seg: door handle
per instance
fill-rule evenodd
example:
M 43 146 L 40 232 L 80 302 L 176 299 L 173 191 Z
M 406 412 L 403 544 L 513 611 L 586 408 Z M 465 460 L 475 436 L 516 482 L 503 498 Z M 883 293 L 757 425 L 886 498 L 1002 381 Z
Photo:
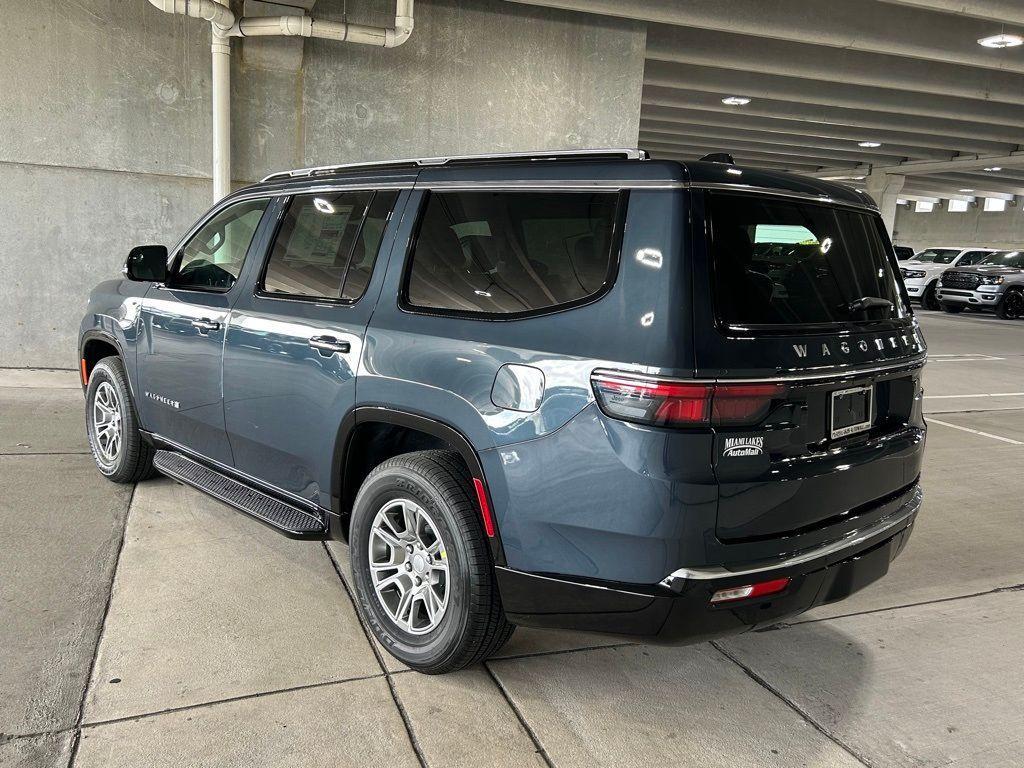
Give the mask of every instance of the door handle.
M 349 352 L 351 348 L 350 343 L 346 341 L 342 341 L 332 336 L 324 335 L 326 336 L 314 336 L 309 339 L 309 346 L 317 350 L 323 356 L 328 357 L 336 353 L 340 353 L 344 354 Z
M 203 318 L 196 320 L 191 321 L 192 326 L 198 329 L 201 334 L 213 331 L 219 330 L 221 326 L 220 322 L 211 321 L 207 318 Z

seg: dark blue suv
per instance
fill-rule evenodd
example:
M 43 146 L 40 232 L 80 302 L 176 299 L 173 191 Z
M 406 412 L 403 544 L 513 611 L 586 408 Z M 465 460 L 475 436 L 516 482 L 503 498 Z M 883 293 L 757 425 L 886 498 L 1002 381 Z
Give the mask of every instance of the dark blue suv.
M 199 488 L 289 536 L 349 542 L 357 606 L 381 643 L 406 664 L 426 673 L 454 670 L 494 653 L 519 625 L 579 629 L 668 642 L 694 641 L 757 627 L 846 596 L 883 575 L 906 542 L 921 502 L 919 479 L 925 440 L 921 378 L 926 349 L 900 280 L 893 249 L 871 199 L 839 184 L 733 166 L 728 156 L 687 164 L 649 160 L 642 151 L 614 150 L 433 159 L 317 168 L 275 174 L 220 201 L 172 248 L 140 245 L 128 257 L 124 278 L 95 288 L 80 330 L 80 354 L 90 443 L 100 471 L 115 482 L 135 482 L 159 472 Z

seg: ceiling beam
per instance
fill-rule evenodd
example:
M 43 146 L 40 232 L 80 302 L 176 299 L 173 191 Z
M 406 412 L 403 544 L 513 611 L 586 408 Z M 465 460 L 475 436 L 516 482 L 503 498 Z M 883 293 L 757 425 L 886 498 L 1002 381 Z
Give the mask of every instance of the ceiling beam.
M 831 80 L 840 72 L 842 84 L 865 86 L 1013 104 L 1019 104 L 1024 97 L 1024 77 L 1017 71 L 1000 72 L 942 62 L 911 59 L 896 55 L 828 48 L 808 42 L 795 42 L 676 26 L 652 25 L 647 34 L 647 59 L 692 66 L 698 65 L 816 80 Z
M 984 197 L 992 193 L 1024 196 L 1024 180 L 1008 179 L 1000 174 L 984 174 L 984 177 L 972 176 L 965 174 L 936 174 L 922 177 L 927 183 L 943 185 L 955 190 L 966 189 L 974 190 L 970 194 Z
M 878 159 L 884 157 L 898 157 L 908 159 L 949 159 L 955 154 L 949 151 L 929 150 L 884 142 L 880 148 L 860 148 L 855 140 L 844 140 L 747 130 L 741 128 L 691 125 L 647 119 L 641 116 L 640 132 L 692 137 L 713 137 L 725 143 L 732 141 L 745 142 L 754 141 L 764 144 L 794 145 L 832 151 L 853 152 L 866 159 Z
M 1024 6 L 1017 0 L 880 0 L 891 4 L 908 6 L 992 21 L 1024 26 Z
M 892 166 L 876 167 L 875 172 L 904 175 L 921 175 L 978 170 L 988 167 L 1024 167 L 1024 151 L 1016 151 L 1002 156 L 973 156 L 959 157 L 945 161 L 909 161 Z
M 889 5 L 886 13 L 871 12 L 876 4 L 862 0 L 830 0 L 826 2 L 808 2 L 804 0 L 731 0 L 727 2 L 680 2 L 676 0 L 512 0 L 524 4 L 544 6 L 657 23 L 737 33 L 794 42 L 806 42 L 810 35 L 820 45 L 992 69 L 1012 71 L 1020 68 L 1017 57 L 976 45 L 976 39 L 993 33 L 992 22 L 932 12 L 928 7 Z M 1007 32 L 1020 32 L 1020 28 L 1012 27 Z
M 884 88 L 850 85 L 836 80 L 808 79 L 767 74 L 756 71 L 740 71 L 711 67 L 695 67 L 660 61 L 648 61 L 644 73 L 644 83 L 656 86 L 717 94 L 720 98 L 731 94 L 782 101 L 876 112 L 886 112 L 930 118 L 959 119 L 968 114 L 976 120 L 1019 128 L 1024 122 L 1024 96 L 1015 104 L 984 102 L 974 99 L 900 91 L 894 87 Z
M 956 119 L 924 118 L 894 113 L 849 109 L 766 99 L 759 99 L 741 107 L 729 106 L 721 103 L 721 95 L 687 90 L 645 86 L 641 99 L 644 105 L 707 110 L 736 115 L 768 117 L 885 130 L 910 131 L 928 135 L 959 136 L 1009 144 L 1016 148 L 1022 140 L 1022 128 Z
M 907 158 L 897 155 L 870 156 L 854 145 L 841 150 L 826 149 L 796 144 L 783 144 L 733 139 L 723 139 L 697 133 L 686 135 L 673 132 L 669 133 L 648 128 L 642 122 L 639 135 L 641 142 L 651 141 L 682 146 L 715 147 L 727 152 L 740 151 L 751 151 L 792 156 L 803 155 L 835 161 L 851 162 L 857 164 L 868 162 L 879 164 L 893 164 L 901 162 Z
M 751 131 L 763 136 L 806 137 L 816 140 L 820 138 L 856 142 L 863 139 L 864 130 L 858 127 L 782 118 L 765 117 L 749 114 L 735 108 L 720 112 L 701 109 L 688 109 L 650 105 L 642 108 L 641 121 L 656 121 L 662 125 L 679 124 Z M 920 148 L 920 152 L 952 154 L 957 151 L 996 154 L 1013 150 L 1017 144 L 984 141 L 974 138 L 934 135 L 903 131 L 883 130 L 874 128 L 871 134 L 877 141 L 909 148 Z M 930 153 L 927 158 L 934 158 Z

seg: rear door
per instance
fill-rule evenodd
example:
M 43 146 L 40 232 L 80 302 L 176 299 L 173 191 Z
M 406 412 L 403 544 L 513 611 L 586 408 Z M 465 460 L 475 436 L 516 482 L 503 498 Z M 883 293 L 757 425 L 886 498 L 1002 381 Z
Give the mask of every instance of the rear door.
M 224 414 L 236 469 L 289 494 L 329 506 L 331 458 L 340 425 L 354 404 L 356 376 L 366 327 L 380 288 L 381 243 L 391 243 L 395 209 L 401 194 L 397 189 L 368 186 L 296 194 L 282 201 L 277 230 L 261 270 L 255 271 L 254 286 L 241 297 L 232 312 L 224 353 Z
M 152 287 L 142 302 L 137 360 L 140 390 L 136 399 L 146 429 L 215 460 L 230 464 L 231 456 L 224 428 L 221 383 L 221 356 L 230 308 L 241 292 L 239 277 L 269 203 L 268 197 L 229 204 L 204 221 L 175 253 L 167 284 Z
M 771 405 L 755 412 L 744 411 L 741 402 L 715 426 L 714 463 L 721 490 L 716 534 L 723 543 L 748 543 L 821 531 L 859 517 L 881 516 L 918 478 L 924 427 L 920 404 L 924 344 L 912 316 L 880 218 L 872 211 L 815 201 L 765 195 L 710 192 L 694 194 L 695 220 L 707 223 L 695 255 L 695 289 L 694 313 L 697 376 L 722 382 L 763 382 L 771 391 Z

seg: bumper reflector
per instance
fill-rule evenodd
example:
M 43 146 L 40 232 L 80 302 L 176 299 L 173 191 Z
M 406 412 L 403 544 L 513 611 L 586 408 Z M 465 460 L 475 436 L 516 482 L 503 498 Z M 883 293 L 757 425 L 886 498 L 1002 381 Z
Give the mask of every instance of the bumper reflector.
M 772 595 L 783 591 L 790 582 L 790 578 L 782 578 L 773 580 L 716 591 L 711 597 L 710 602 L 715 604 Z

